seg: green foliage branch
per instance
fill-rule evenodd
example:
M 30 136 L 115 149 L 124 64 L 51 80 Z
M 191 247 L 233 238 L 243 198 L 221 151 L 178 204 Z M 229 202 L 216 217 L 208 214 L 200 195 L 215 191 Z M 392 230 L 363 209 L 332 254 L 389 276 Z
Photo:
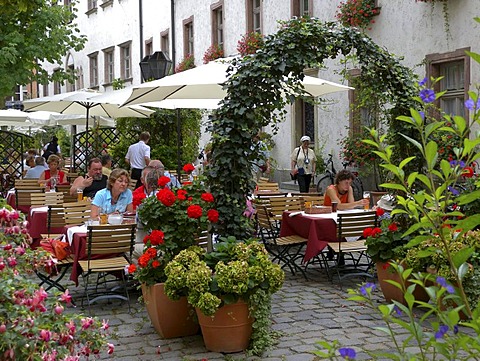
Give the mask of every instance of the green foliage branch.
M 41 66 L 43 62 L 63 64 L 65 55 L 73 50 L 78 51 L 82 50 L 86 41 L 86 37 L 80 34 L 75 22 L 77 10 L 73 1 L 70 6 L 59 6 L 56 1 L 48 0 L 39 0 L 26 2 L 3 1 L 0 14 L 1 33 L 0 46 L 0 98 L 10 95 L 18 84 L 24 85 L 36 80 L 43 84 L 54 81 L 58 81 L 62 83 L 66 80 L 73 83 L 74 75 L 61 69 L 51 74 Z
M 334 59 L 340 54 L 346 55 L 355 51 L 358 57 L 362 72 L 366 69 L 372 69 L 361 75 L 362 81 L 379 87 L 392 106 L 392 114 L 405 112 L 411 105 L 410 96 L 414 94 L 414 77 L 411 71 L 400 64 L 399 59 L 378 46 L 372 40 L 356 29 L 345 27 L 335 23 L 326 23 L 312 18 L 304 17 L 281 23 L 280 30 L 264 39 L 264 46 L 251 55 L 232 62 L 231 71 L 237 70 L 225 84 L 227 95 L 222 102 L 222 106 L 215 113 L 208 129 L 212 132 L 213 159 L 208 176 L 208 180 L 217 201 L 217 208 L 221 215 L 221 234 L 243 238 L 249 231 L 248 224 L 242 216 L 245 207 L 245 196 L 253 190 L 254 186 L 251 179 L 251 162 L 259 156 L 252 151 L 252 140 L 261 128 L 271 125 L 276 132 L 278 124 L 285 116 L 285 106 L 296 98 L 295 94 L 305 94 L 301 83 L 304 68 L 317 68 L 327 59 Z

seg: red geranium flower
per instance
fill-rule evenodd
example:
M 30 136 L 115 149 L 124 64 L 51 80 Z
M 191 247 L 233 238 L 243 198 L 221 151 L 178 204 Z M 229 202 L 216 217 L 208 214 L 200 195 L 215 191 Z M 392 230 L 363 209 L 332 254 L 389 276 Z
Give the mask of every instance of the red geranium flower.
M 150 241 L 151 245 L 158 245 L 163 243 L 164 239 L 164 232 L 163 232 L 160 230 L 153 230 L 150 235 Z
M 191 163 L 188 163 L 183 166 L 183 171 L 187 173 L 191 173 L 195 168 Z
M 146 195 L 143 190 L 143 186 L 138 188 L 133 192 L 133 199 L 132 203 L 135 210 L 138 206 L 139 206 L 146 197 Z M 136 191 L 140 189 L 142 188 L 142 190 L 140 191 Z
M 159 190 L 156 195 L 158 200 L 168 207 L 172 206 L 175 202 L 176 198 L 174 193 L 169 189 L 168 188 L 164 188 L 164 189 Z
M 384 215 L 385 211 L 381 208 L 377 208 L 376 211 L 376 215 L 379 217 L 383 215 Z
M 366 238 L 372 235 L 372 233 L 373 229 L 370 227 L 366 228 L 363 231 L 363 237 Z
M 464 168 L 462 172 L 462 176 L 465 176 L 463 177 L 469 178 L 473 177 L 474 173 L 473 169 L 471 169 L 473 168 L 472 167 L 468 167 L 468 166 Z
M 166 186 L 171 180 L 170 178 L 166 176 L 163 176 L 158 179 L 158 186 L 162 187 L 162 188 Z
M 128 268 L 128 273 L 131 274 L 135 272 L 136 270 L 136 265 L 134 264 L 130 264 Z
M 190 206 L 187 209 L 187 216 L 190 218 L 194 218 L 196 219 L 201 217 L 203 212 L 202 208 L 198 205 L 195 204 Z
M 160 262 L 157 260 L 156 260 L 152 262 L 152 267 L 154 268 L 158 268 L 160 266 Z
M 177 192 L 177 199 L 182 200 L 186 200 L 187 191 L 183 189 L 178 189 Z
M 393 232 L 397 231 L 398 229 L 398 225 L 395 223 L 391 223 L 388 227 L 389 230 Z
M 205 201 L 210 203 L 214 202 L 214 198 L 212 194 L 207 192 L 201 195 L 201 199 Z
M 218 222 L 219 216 L 218 210 L 212 209 L 208 211 L 207 212 L 207 217 L 210 222 L 214 223 Z
M 139 257 L 138 262 L 139 266 L 143 268 L 147 266 L 149 262 L 150 259 L 147 254 L 144 254 Z

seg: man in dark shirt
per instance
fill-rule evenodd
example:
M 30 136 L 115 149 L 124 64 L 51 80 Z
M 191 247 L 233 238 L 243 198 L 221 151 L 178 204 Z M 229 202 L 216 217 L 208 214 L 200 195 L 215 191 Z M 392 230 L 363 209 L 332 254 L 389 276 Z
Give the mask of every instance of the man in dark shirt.
M 72 185 L 70 189 L 70 193 L 72 196 L 76 195 L 78 189 L 83 189 L 83 196 L 85 196 L 93 199 L 97 191 L 106 188 L 108 177 L 102 174 L 102 161 L 98 158 L 92 158 L 88 163 L 88 169 L 87 173 L 84 177 L 80 176 L 76 178 Z

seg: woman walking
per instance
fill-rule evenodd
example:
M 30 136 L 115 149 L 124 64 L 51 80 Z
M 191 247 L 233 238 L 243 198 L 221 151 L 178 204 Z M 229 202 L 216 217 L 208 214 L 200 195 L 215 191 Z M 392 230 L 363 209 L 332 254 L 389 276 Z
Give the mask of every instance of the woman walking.
M 315 152 L 309 148 L 309 144 L 311 140 L 310 137 L 305 135 L 306 136 L 302 136 L 300 140 L 301 146 L 295 148 L 291 155 L 291 172 L 292 176 L 297 175 L 299 190 L 302 193 L 308 193 L 309 191 L 312 176 L 315 172 L 316 163 L 316 159 Z

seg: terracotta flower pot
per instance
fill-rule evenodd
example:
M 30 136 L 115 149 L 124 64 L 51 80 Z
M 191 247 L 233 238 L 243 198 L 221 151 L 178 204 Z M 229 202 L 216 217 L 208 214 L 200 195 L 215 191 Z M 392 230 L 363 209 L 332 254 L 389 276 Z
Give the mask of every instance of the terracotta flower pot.
M 253 319 L 249 317 L 248 305 L 244 302 L 239 302 L 233 304 L 225 305 L 218 310 L 213 316 L 206 316 L 197 308 L 196 310 L 204 341 L 206 348 L 211 351 L 228 353 L 239 352 L 246 349 L 248 347 L 252 330 Z
M 402 290 L 391 284 L 386 280 L 391 280 L 400 283 L 400 277 L 388 263 L 378 261 L 376 264 L 377 274 L 378 280 L 382 291 L 387 302 L 394 300 L 403 304 L 406 304 L 403 294 Z M 427 302 L 429 299 L 427 292 L 421 287 L 417 285 L 414 290 L 413 295 L 417 301 L 422 301 Z M 411 284 L 407 281 L 407 287 Z
M 195 311 L 188 303 L 186 297 L 182 297 L 179 301 L 172 301 L 165 295 L 163 282 L 149 286 L 142 284 L 142 294 L 146 306 L 147 312 L 154 327 L 159 336 L 166 339 L 193 335 L 198 332 L 199 326 L 195 319 Z

